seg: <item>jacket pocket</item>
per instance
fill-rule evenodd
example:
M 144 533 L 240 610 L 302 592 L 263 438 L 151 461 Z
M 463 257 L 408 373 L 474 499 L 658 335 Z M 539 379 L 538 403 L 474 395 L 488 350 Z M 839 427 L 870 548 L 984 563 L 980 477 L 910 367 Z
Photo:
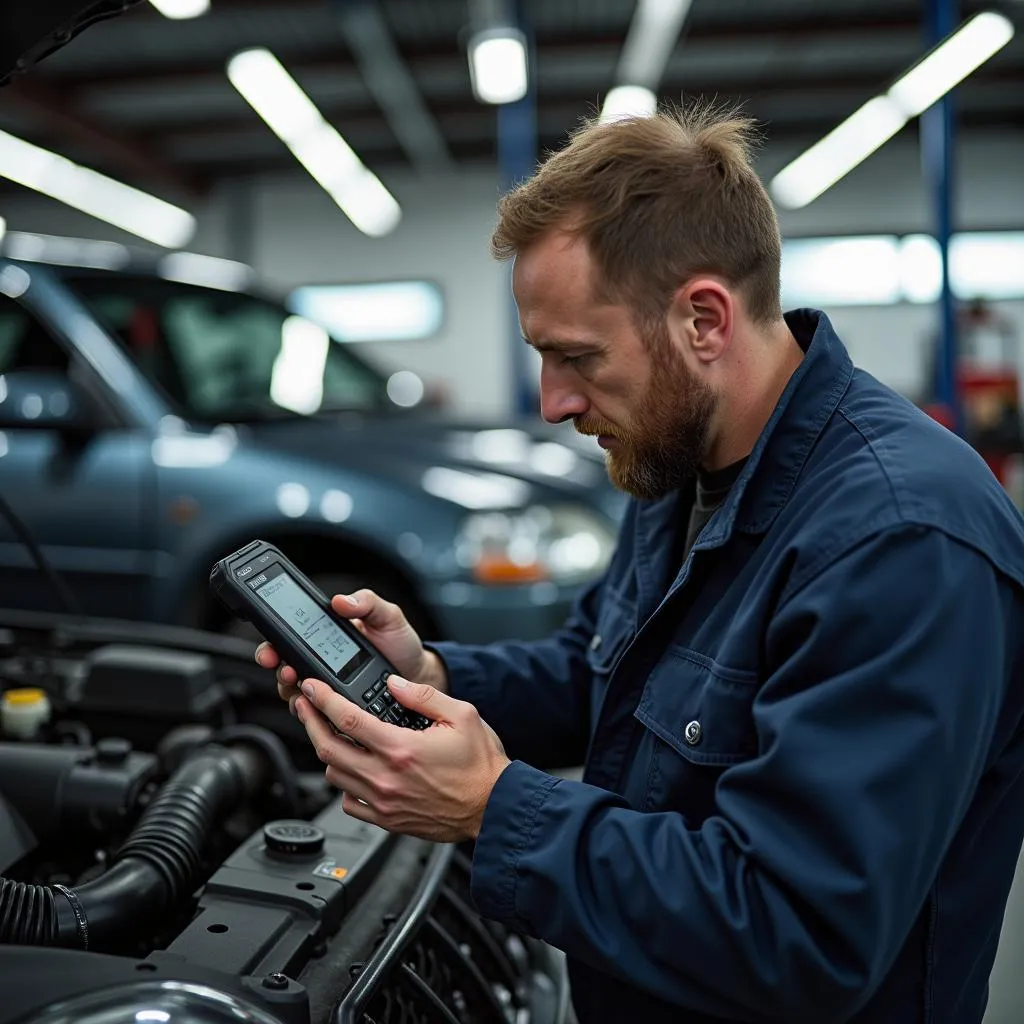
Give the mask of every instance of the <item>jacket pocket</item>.
M 747 760 L 756 753 L 757 743 L 751 706 L 759 686 L 756 674 L 719 665 L 700 653 L 680 647 L 669 649 L 650 675 L 635 713 L 637 719 L 677 754 L 693 765 L 726 766 Z
M 594 630 L 587 652 L 587 662 L 595 677 L 609 677 L 622 653 L 635 633 L 635 608 L 612 590 L 607 590 L 603 595 Z

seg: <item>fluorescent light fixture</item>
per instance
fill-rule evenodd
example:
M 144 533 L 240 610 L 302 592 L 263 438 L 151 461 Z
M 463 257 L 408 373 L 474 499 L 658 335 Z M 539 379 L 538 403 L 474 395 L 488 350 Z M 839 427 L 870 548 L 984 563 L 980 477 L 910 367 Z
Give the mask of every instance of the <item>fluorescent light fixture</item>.
M 323 398 L 323 380 L 330 340 L 324 328 L 298 316 L 290 316 L 283 322 L 281 347 L 273 365 L 270 392 L 272 400 L 282 407 L 301 414 L 312 414 L 320 408 Z
M 469 65 L 473 92 L 479 102 L 498 105 L 515 102 L 525 97 L 528 86 L 528 72 L 525 37 L 522 32 L 511 26 L 488 29 L 475 33 L 469 43 Z
M 1024 297 L 1024 232 L 967 232 L 953 237 L 950 252 L 950 276 L 953 288 L 958 297 L 965 300 L 981 297 L 992 300 L 1003 299 L 1016 299 Z
M 941 43 L 897 81 L 888 91 L 888 95 L 908 117 L 917 116 L 941 98 L 1008 43 L 1014 34 L 1014 26 L 1008 18 L 995 12 L 983 12 L 970 19 L 957 31 Z
M 792 239 L 784 242 L 781 280 L 783 300 L 787 307 L 841 305 L 889 305 L 900 301 L 900 260 L 897 239 L 893 236 L 862 236 L 864 237 Z
M 383 236 L 396 228 L 401 218 L 401 207 L 383 184 L 362 162 L 340 134 L 323 117 L 315 105 L 274 55 L 264 47 L 239 52 L 227 64 L 227 75 L 234 86 L 309 173 L 333 199 L 359 230 L 373 237 Z
M 158 272 L 163 279 L 189 284 L 193 284 L 228 291 L 242 291 L 251 284 L 254 275 L 252 269 L 244 263 L 188 252 L 180 251 L 164 255 L 158 263 Z
M 116 270 L 124 267 L 130 262 L 131 254 L 123 244 L 102 240 L 86 239 L 16 231 L 10 231 L 7 236 L 4 247 L 5 256 L 27 262 L 43 262 L 57 265 Z
M 691 5 L 691 0 L 639 0 L 623 48 L 618 69 L 619 81 L 656 88 L 661 79 L 669 57 L 675 45 Z
M 600 119 L 603 123 L 636 117 L 649 117 L 655 113 L 657 106 L 657 98 L 654 92 L 645 86 L 631 85 L 621 85 L 612 89 L 607 95 L 601 110 Z
M 0 130 L 0 175 L 157 244 L 176 249 L 187 243 L 195 229 L 195 218 L 188 212 L 153 196 L 79 165 L 63 157 Z
M 911 118 L 917 116 L 937 101 L 1006 44 L 1014 34 L 1013 24 L 1001 14 L 983 12 L 969 20 L 916 64 L 885 93 L 872 99 L 830 133 L 778 173 L 770 185 L 770 192 L 781 206 L 799 208 L 812 202 L 898 132 Z
M 908 118 L 888 96 L 879 96 L 870 100 L 857 111 L 776 175 L 770 186 L 773 197 L 782 205 L 793 209 L 805 206 L 818 197 L 897 133 L 907 122 Z
M 170 19 L 177 20 L 189 19 L 204 15 L 209 9 L 211 0 L 149 0 L 152 4 L 161 14 Z
M 349 342 L 414 340 L 429 337 L 439 330 L 443 321 L 443 296 L 437 285 L 426 280 L 369 284 L 304 286 L 294 290 L 289 297 L 289 304 L 295 312 L 322 325 L 340 340 Z

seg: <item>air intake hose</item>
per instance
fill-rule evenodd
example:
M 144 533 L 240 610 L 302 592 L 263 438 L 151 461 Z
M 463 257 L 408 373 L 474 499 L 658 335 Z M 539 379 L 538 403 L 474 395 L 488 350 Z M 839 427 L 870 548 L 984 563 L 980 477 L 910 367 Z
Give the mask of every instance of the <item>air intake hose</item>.
M 125 934 L 135 927 L 143 928 L 194 889 L 205 845 L 220 821 L 263 785 L 269 776 L 263 753 L 245 745 L 226 747 L 211 745 L 197 752 L 179 768 L 158 793 L 103 875 L 74 889 L 58 886 L 37 886 L 0 879 L 0 943 L 71 946 L 85 948 Z

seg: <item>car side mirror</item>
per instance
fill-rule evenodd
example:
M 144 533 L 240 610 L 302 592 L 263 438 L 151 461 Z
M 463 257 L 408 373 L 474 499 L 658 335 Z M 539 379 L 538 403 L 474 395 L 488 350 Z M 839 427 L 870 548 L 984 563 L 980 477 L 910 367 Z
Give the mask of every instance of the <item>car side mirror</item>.
M 62 373 L 51 370 L 18 369 L 0 375 L 0 429 L 50 429 L 65 432 L 87 429 L 91 420 L 87 412 L 88 404 L 70 379 Z

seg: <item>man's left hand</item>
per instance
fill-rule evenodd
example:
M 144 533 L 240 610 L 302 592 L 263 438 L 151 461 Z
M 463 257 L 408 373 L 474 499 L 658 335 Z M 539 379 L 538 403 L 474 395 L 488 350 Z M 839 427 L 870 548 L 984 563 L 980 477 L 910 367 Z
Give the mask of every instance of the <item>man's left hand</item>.
M 427 685 L 412 683 L 392 674 L 387 685 L 403 707 L 432 719 L 434 724 L 421 732 L 380 721 L 318 680 L 304 680 L 294 710 L 305 728 L 320 760 L 327 764 L 326 779 L 344 792 L 342 807 L 349 815 L 393 831 L 439 842 L 456 842 L 477 837 L 488 799 L 498 778 L 510 762 L 496 734 L 482 719 L 473 705 L 450 697 Z M 342 735 L 335 734 L 331 722 Z

